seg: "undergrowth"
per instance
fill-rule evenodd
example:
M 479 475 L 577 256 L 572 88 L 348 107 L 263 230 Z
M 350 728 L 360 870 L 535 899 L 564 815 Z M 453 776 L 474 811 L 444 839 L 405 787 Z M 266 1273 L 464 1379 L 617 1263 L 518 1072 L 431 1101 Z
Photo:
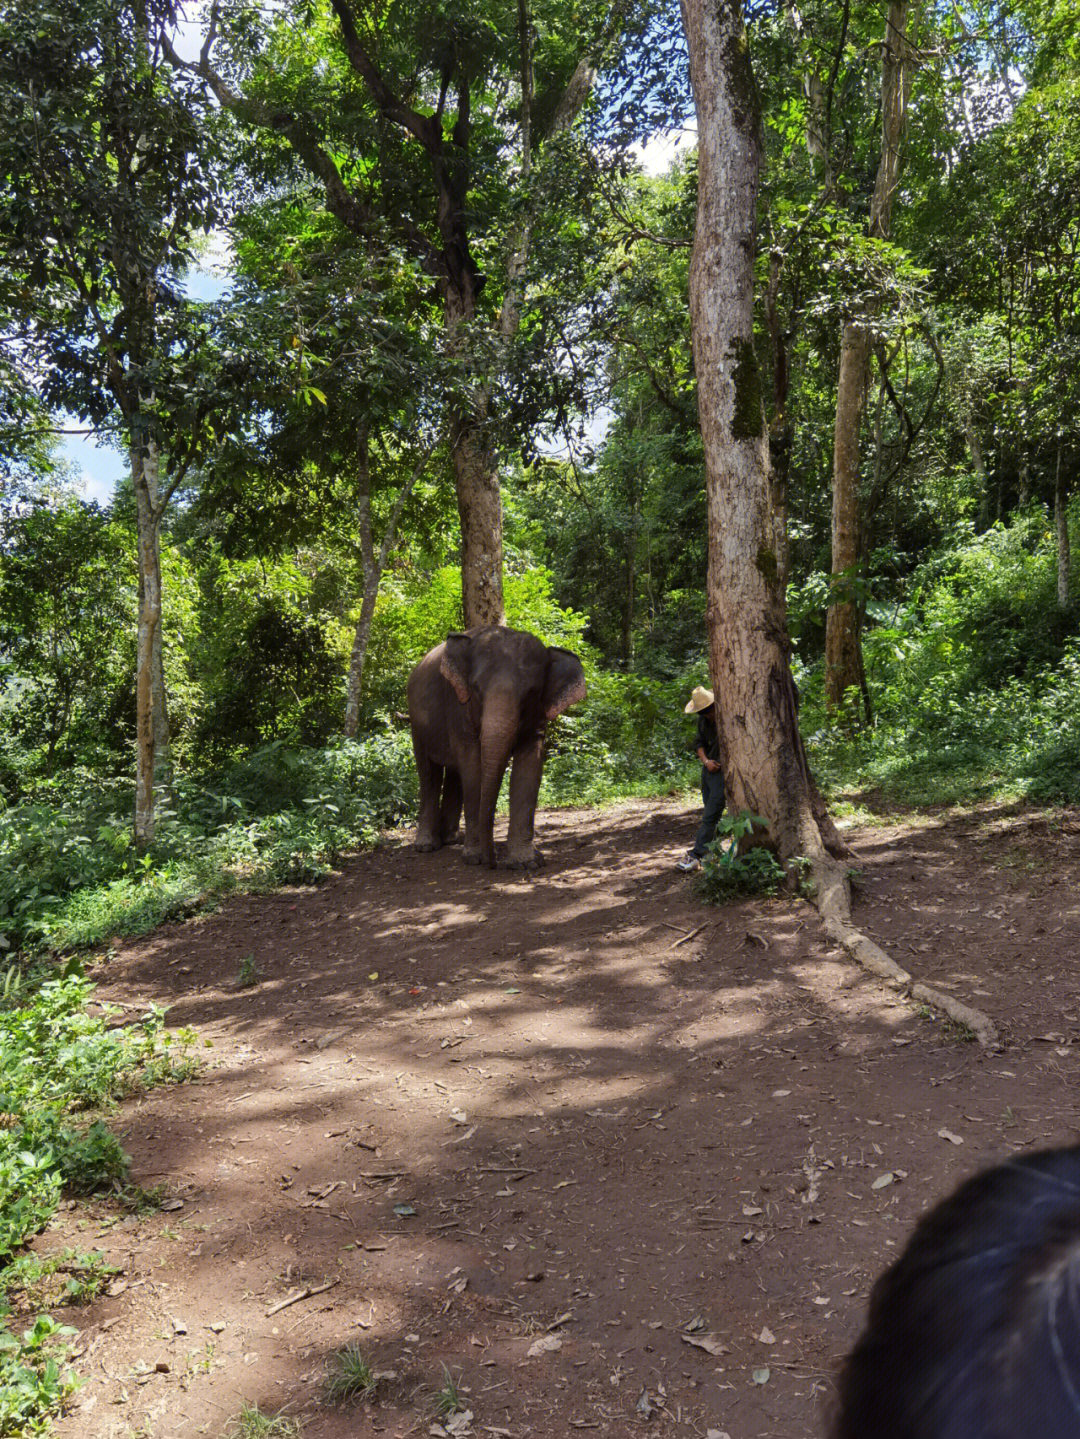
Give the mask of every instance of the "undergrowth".
M 172 805 L 159 808 L 156 841 L 147 854 L 137 855 L 131 837 L 129 780 L 104 781 L 86 770 L 69 772 L 61 785 L 39 787 L 33 797 L 0 811 L 0 931 L 9 946 L 62 951 L 99 944 L 114 934 L 143 934 L 166 920 L 204 907 L 231 892 L 313 882 L 327 875 L 341 852 L 374 843 L 381 829 L 414 813 L 416 784 L 408 733 L 386 732 L 359 743 L 346 742 L 320 750 L 292 750 L 277 743 L 263 747 L 209 780 L 178 779 Z
M 0 1437 L 41 1433 L 76 1385 L 64 1362 L 65 1343 L 73 1331 L 44 1312 L 32 1313 L 37 1305 L 84 1303 L 96 1294 L 108 1272 L 98 1256 L 65 1253 L 49 1259 L 21 1252 L 26 1240 L 45 1226 L 65 1192 L 79 1194 L 124 1186 L 129 1159 L 99 1114 L 121 1097 L 156 1083 L 182 1080 L 192 1073 L 191 1031 L 166 1032 L 161 1009 L 152 1006 L 136 1025 L 109 1028 L 116 1011 L 101 1005 L 93 1015 L 88 1009 L 93 987 L 78 964 L 71 961 L 57 977 L 31 976 L 9 967 L 0 990 Z

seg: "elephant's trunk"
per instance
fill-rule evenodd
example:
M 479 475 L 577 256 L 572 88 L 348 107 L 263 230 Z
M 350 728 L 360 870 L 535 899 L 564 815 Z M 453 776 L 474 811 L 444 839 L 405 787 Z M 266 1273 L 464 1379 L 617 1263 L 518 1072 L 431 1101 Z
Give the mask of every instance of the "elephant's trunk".
M 495 857 L 493 833 L 495 810 L 503 777 L 511 756 L 519 722 L 519 703 L 517 697 L 509 691 L 493 693 L 490 689 L 484 701 L 481 730 L 479 828 L 482 862 L 494 867 Z

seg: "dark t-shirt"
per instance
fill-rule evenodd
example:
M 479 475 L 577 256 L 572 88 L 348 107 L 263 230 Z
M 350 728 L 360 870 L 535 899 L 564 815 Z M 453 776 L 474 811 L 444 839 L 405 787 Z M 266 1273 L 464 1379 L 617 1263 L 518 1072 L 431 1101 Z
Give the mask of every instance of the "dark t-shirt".
M 719 761 L 721 757 L 719 740 L 713 708 L 709 708 L 698 715 L 697 732 L 697 739 L 695 747 L 695 755 L 698 749 L 702 749 L 708 759 Z

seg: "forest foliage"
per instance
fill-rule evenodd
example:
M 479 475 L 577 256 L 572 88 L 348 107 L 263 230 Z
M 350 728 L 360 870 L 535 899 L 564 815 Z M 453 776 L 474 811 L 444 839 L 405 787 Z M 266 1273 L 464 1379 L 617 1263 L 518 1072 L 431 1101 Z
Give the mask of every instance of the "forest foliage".
M 233 887 L 318 877 L 341 852 L 410 817 L 415 791 L 401 709 L 408 669 L 462 619 L 451 416 L 482 387 L 505 508 L 506 620 L 583 653 L 590 698 L 555 727 L 543 800 L 563 804 L 680 787 L 693 779 L 680 697 L 705 675 L 702 453 L 685 294 L 697 180 L 691 137 L 664 174 L 644 173 L 632 144 L 685 124 L 688 104 L 681 34 L 669 9 L 631 6 L 615 29 L 591 17 L 600 75 L 573 128 L 538 130 L 573 67 L 560 8 L 532 17 L 531 79 L 509 12 L 440 11 L 453 61 L 403 11 L 379 42 L 383 74 L 444 75 L 435 107 L 460 145 L 469 104 L 468 238 L 479 307 L 464 336 L 449 339 L 432 284 L 431 154 L 394 127 L 368 76 L 346 65 L 345 7 L 213 7 L 216 53 L 229 58 L 233 104 L 177 52 L 173 12 L 100 0 L 77 35 L 43 2 L 6 21 L 2 290 L 4 390 L 0 445 L 8 476 L 0 510 L 0 923 L 7 945 L 69 947 L 189 909 Z M 775 467 L 786 480 L 788 612 L 810 758 L 829 789 L 917 804 L 1004 792 L 1062 801 L 1080 794 L 1076 673 L 1076 391 L 1080 345 L 1080 105 L 1072 11 L 913 8 L 910 40 L 918 58 L 890 239 L 867 238 L 864 219 L 879 137 L 880 7 L 815 4 L 758 8 L 749 17 L 767 140 L 759 260 L 759 352 Z M 57 448 L 66 413 L 124 447 L 144 421 L 160 450 L 160 660 L 170 728 L 153 844 L 129 837 L 141 581 L 138 486 L 123 480 L 106 509 L 84 501 Z M 860 559 L 850 574 L 829 576 L 831 448 L 841 327 L 853 315 L 873 326 L 873 354 L 862 443 Z M 823 619 L 840 586 L 858 601 L 870 722 L 822 699 Z M 209 233 L 226 238 L 219 296 L 200 300 L 185 279 Z M 144 314 L 124 284 L 125 244 L 157 288 L 156 308 Z M 143 202 L 137 153 L 176 170 L 171 189 Z M 367 590 L 354 739 L 341 738 Z M 327 154 L 364 216 L 352 223 L 324 163 Z M 125 109 L 111 88 L 134 77 L 138 94 Z M 99 70 L 78 61 L 78 45 L 100 46 Z M 511 285 L 517 325 L 499 329 Z M 499 269 L 517 244 L 523 269 Z
M 10 962 L 0 1013 L 12 1146 L 0 1148 L 0 1239 L 13 1251 L 68 1186 L 119 1178 L 124 1164 L 105 1131 L 69 1126 L 72 1105 L 104 1103 L 159 1053 L 159 1017 L 128 1039 L 90 1023 L 77 971 L 17 990 L 31 955 L 102 945 L 245 888 L 317 881 L 343 855 L 413 816 L 416 784 L 402 708 L 409 669 L 462 620 L 469 486 L 497 511 L 505 620 L 582 655 L 590 693 L 553 726 L 541 804 L 594 804 L 621 795 L 684 792 L 696 778 L 684 697 L 707 677 L 704 465 L 686 293 L 698 182 L 682 27 L 665 1 L 358 5 L 341 0 L 221 1 L 181 12 L 168 0 L 101 0 L 71 8 L 26 0 L 0 14 L 0 946 Z M 867 226 L 880 152 L 884 6 L 860 0 L 746 5 L 764 131 L 755 336 L 775 484 L 787 518 L 782 567 L 803 731 L 813 768 L 834 806 L 938 805 L 995 795 L 1080 803 L 1080 615 L 1074 557 L 1080 538 L 1080 11 L 1074 1 L 908 5 L 909 103 L 887 238 Z M 858 464 L 856 561 L 832 574 L 833 457 L 842 334 L 855 322 L 871 335 Z M 15 1339 L 0 1323 L 0 1434 L 42 1418 L 64 1395 L 51 1320 Z M 865 687 L 831 703 L 823 678 L 827 611 L 842 599 L 856 606 Z M 69 429 L 88 431 L 131 463 L 107 505 L 88 502 L 60 444 Z M 97 1090 L 39 1095 L 21 1057 L 46 1043 L 72 1057 Z M 737 891 L 741 876 L 719 863 L 716 886 Z

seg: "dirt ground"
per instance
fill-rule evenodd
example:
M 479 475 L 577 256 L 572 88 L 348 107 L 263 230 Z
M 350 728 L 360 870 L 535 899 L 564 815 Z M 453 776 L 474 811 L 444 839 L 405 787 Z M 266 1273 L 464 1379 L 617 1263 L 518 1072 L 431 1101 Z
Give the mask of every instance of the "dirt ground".
M 115 1116 L 138 1184 L 164 1187 L 165 1208 L 136 1218 L 103 1201 L 63 1211 L 37 1247 L 100 1248 L 121 1270 L 108 1297 L 60 1316 L 78 1326 L 84 1386 L 57 1431 L 67 1439 L 219 1437 L 244 1403 L 304 1418 L 304 1439 L 447 1434 L 546 1439 L 576 1434 L 805 1439 L 824 1434 L 833 1374 L 860 1323 L 869 1287 L 925 1208 L 975 1169 L 1021 1148 L 1078 1139 L 1080 813 L 990 808 L 850 831 L 860 873 L 855 920 L 908 969 L 986 1010 L 1002 1030 L 1003 1050 L 992 1054 L 886 991 L 824 942 L 815 911 L 802 901 L 754 901 L 716 910 L 672 866 L 697 822 L 685 804 L 636 803 L 612 810 L 541 815 L 547 867 L 534 877 L 464 868 L 458 849 L 419 855 L 401 832 L 321 886 L 235 900 L 217 914 L 120 945 L 99 970 L 100 996 L 138 1011 L 152 999 L 213 1044 L 194 1084 L 154 1091 Z M 322 1400 L 328 1359 L 355 1344 L 381 1376 L 373 1401 L 333 1407 Z M 449 1376 L 467 1418 L 435 1413 Z M 260 975 L 252 988 L 236 983 L 248 955 Z

